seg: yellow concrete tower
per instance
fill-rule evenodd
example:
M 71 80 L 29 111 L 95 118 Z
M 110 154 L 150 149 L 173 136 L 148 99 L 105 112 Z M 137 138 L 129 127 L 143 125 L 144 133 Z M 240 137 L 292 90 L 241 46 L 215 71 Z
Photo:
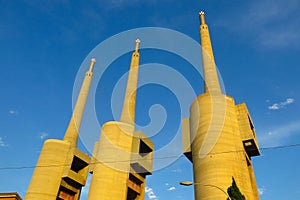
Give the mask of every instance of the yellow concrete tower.
M 153 150 L 154 146 L 152 141 L 140 131 L 135 131 L 134 125 L 135 119 L 136 91 L 137 87 L 139 62 L 140 56 L 138 51 L 140 42 L 137 38 L 135 49 L 132 56 L 128 80 L 120 122 L 114 121 L 106 122 L 102 127 L 100 139 L 95 145 L 92 159 L 91 170 L 92 176 L 88 196 L 88 200 L 143 200 L 144 196 L 145 184 L 147 175 L 152 174 L 152 170 Z
M 204 12 L 200 12 L 200 38 L 202 49 L 202 57 L 205 85 L 205 92 L 197 97 L 192 104 L 190 108 L 190 118 L 184 119 L 182 124 L 183 130 L 183 141 L 184 153 L 193 164 L 195 200 L 218 200 L 227 198 L 227 189 L 231 184 L 233 176 L 240 190 L 245 196 L 247 200 L 255 200 L 259 199 L 252 164 L 251 157 L 260 155 L 255 133 L 254 126 L 245 104 L 236 105 L 233 98 L 223 94 L 220 88 L 208 27 L 205 21 Z
M 83 114 L 92 78 L 94 65 L 97 60 L 92 59 L 89 69 L 86 74 L 69 124 L 63 140 L 51 139 L 46 140 L 43 147 L 35 169 L 26 195 L 25 200 L 78 200 L 80 195 L 81 189 L 86 183 L 86 179 L 88 174 L 88 166 L 90 159 L 88 155 L 83 153 L 77 149 L 77 145 L 78 135 Z

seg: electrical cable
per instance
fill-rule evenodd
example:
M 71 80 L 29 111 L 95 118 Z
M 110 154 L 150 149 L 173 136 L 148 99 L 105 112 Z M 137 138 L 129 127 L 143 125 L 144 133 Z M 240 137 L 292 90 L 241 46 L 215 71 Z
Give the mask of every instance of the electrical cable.
M 54 165 L 48 165 L 40 166 L 34 165 L 36 166 L 27 166 L 9 167 L 0 167 L 0 171 L 7 170 L 18 170 L 27 169 L 31 169 L 39 167 L 56 167 L 67 166 L 70 164 L 60 165 L 62 164 L 57 165 L 53 164 Z M 258 150 L 265 150 L 282 149 L 296 147 L 300 147 L 300 143 L 295 143 L 297 144 L 292 144 L 279 146 L 263 147 Z M 142 160 L 146 160 L 148 159 L 140 158 L 142 159 L 127 160 L 113 161 L 105 162 L 105 163 L 110 164 L 124 162 L 132 162 Z M 216 155 L 228 153 L 234 153 L 246 151 L 243 148 L 242 150 L 232 151 L 227 151 L 212 153 L 206 154 L 209 155 Z M 174 156 L 167 156 L 163 157 L 153 158 L 153 160 L 159 160 L 170 159 L 178 157 L 178 155 Z M 102 163 L 104 162 L 99 161 L 98 162 L 90 163 L 90 165 L 93 164 Z M 197 156 L 200 154 L 196 154 L 192 156 Z M 182 156 L 181 154 L 180 156 Z M 151 160 L 150 158 L 149 160 Z

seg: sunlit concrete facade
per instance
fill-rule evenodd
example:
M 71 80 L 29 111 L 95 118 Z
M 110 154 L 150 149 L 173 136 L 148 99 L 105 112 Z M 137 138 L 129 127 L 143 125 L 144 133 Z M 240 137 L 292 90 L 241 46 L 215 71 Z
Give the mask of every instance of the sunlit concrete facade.
M 259 200 L 251 157 L 260 155 L 257 142 L 253 123 L 245 104 L 236 104 L 233 98 L 223 94 L 220 88 L 208 27 L 205 22 L 204 13 L 200 11 L 200 38 L 202 49 L 202 58 L 205 83 L 205 92 L 197 97 L 192 104 L 190 108 L 190 118 L 184 119 L 182 124 L 183 132 L 183 152 L 192 163 L 193 165 L 195 200 L 214 200 L 227 198 L 226 192 L 232 181 L 233 176 L 240 190 L 245 196 L 247 200 Z
M 143 200 L 146 180 L 146 176 L 152 174 L 152 169 L 153 151 L 154 147 L 153 142 L 140 131 L 136 131 L 134 126 L 135 118 L 136 93 L 138 78 L 138 71 L 140 55 L 138 51 L 140 42 L 138 39 L 136 42 L 135 50 L 132 55 L 130 68 L 121 117 L 120 122 L 114 121 L 106 122 L 102 127 L 100 139 L 95 145 L 90 169 L 92 176 L 88 196 L 88 200 Z
M 22 199 L 19 195 L 18 193 L 14 192 L 11 192 L 7 193 L 0 193 L 0 200 L 22 200 Z
M 43 147 L 35 169 L 27 192 L 24 200 L 78 200 L 80 195 L 81 189 L 86 183 L 88 172 L 88 166 L 90 161 L 90 157 L 77 149 L 78 136 L 85 106 L 93 74 L 93 68 L 96 61 L 92 59 L 89 69 L 86 74 L 84 79 L 82 85 L 71 119 L 63 140 L 51 139 L 46 140 Z

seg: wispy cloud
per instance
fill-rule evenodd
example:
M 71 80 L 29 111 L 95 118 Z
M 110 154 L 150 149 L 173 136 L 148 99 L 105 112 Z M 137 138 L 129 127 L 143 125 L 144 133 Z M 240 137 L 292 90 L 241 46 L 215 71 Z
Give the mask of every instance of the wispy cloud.
M 0 147 L 4 147 L 8 145 L 3 141 L 2 137 L 1 136 L 0 139 Z
M 46 132 L 41 132 L 39 136 L 40 139 L 42 140 L 46 138 L 49 134 Z
M 296 0 L 282 1 L 284 0 L 266 0 L 264 1 L 249 1 L 246 6 L 240 9 L 238 13 L 234 13 L 235 16 L 237 15 L 241 17 L 235 17 L 235 18 L 231 16 L 231 23 L 236 25 L 234 26 L 228 26 L 228 23 L 223 20 L 228 18 L 224 17 L 220 20 L 219 24 L 228 30 L 234 32 L 238 33 L 244 36 L 244 37 L 248 37 L 247 40 L 251 39 L 255 45 L 274 48 L 287 47 L 300 47 L 299 43 L 295 42 L 300 40 L 300 28 L 299 24 L 300 22 L 299 13 L 300 1 Z M 255 33 L 250 35 L 244 33 Z M 227 13 L 227 15 L 232 15 L 232 13 Z M 242 16 L 240 12 L 244 13 Z
M 280 47 L 293 45 L 300 37 L 299 35 L 300 31 L 298 24 L 299 24 L 299 18 L 294 16 L 298 15 L 297 7 L 299 6 L 299 0 L 290 0 L 289 2 L 278 0 L 274 2 L 274 0 L 268 0 L 263 2 L 260 2 L 252 8 L 252 13 L 248 13 L 250 18 L 253 19 L 253 26 L 250 27 L 260 31 L 258 36 L 259 41 L 262 45 L 274 47 Z
M 264 134 L 259 135 L 258 142 L 263 146 L 272 146 L 281 145 L 285 143 L 285 141 L 291 137 L 295 136 L 296 134 L 300 134 L 300 120 L 296 121 L 294 121 L 289 123 L 278 126 L 272 127 L 272 129 L 264 131 L 258 131 L 260 132 L 264 132 Z
M 158 200 L 158 196 L 156 196 L 152 188 L 148 187 L 145 188 L 145 194 L 146 192 L 147 196 L 149 199 Z
M 168 191 L 173 191 L 177 189 L 173 186 L 169 188 L 168 187 Z
M 293 103 L 296 101 L 292 98 L 287 98 L 285 101 L 277 103 L 272 104 L 274 105 L 268 106 L 268 109 L 273 110 L 278 110 L 282 108 L 284 108 L 288 105 Z
M 122 9 L 133 6 L 138 4 L 149 5 L 154 4 L 161 1 L 155 0 L 150 0 L 152 1 L 146 0 L 133 0 L 129 1 L 125 0 L 103 0 L 102 3 L 104 3 L 107 8 L 114 9 Z
M 265 192 L 266 191 L 265 188 L 258 188 L 258 193 L 261 197 Z

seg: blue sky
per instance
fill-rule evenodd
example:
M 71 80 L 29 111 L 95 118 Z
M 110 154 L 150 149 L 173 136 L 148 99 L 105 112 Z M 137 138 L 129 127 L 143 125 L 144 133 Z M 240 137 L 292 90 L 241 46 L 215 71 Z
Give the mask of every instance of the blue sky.
M 0 116 L 0 192 L 17 191 L 24 197 L 35 165 L 44 141 L 49 138 L 62 138 L 72 113 L 72 96 L 74 83 L 79 68 L 90 51 L 103 41 L 116 34 L 130 29 L 150 26 L 173 29 L 199 41 L 199 28 L 198 11 L 205 10 L 206 20 L 209 26 L 217 65 L 224 82 L 227 94 L 234 97 L 237 103 L 246 102 L 255 126 L 260 147 L 280 146 L 300 143 L 299 91 L 300 15 L 300 2 L 296 0 L 264 0 L 244 1 L 232 0 L 224 1 L 214 0 L 192 1 L 150 0 L 152 1 L 136 0 L 127 1 L 121 0 L 92 0 L 88 1 L 48 0 L 37 1 L 29 0 L 6 1 L 0 0 L 0 54 L 1 68 L 0 81 L 1 93 Z M 300 199 L 299 147 L 262 150 L 262 156 L 253 158 L 253 162 L 261 199 L 265 200 Z M 138 89 L 137 122 L 142 125 L 149 123 L 148 108 L 153 104 L 161 104 L 167 113 L 165 127 L 152 138 L 158 148 L 164 147 L 180 127 L 180 115 L 176 98 L 168 89 L 153 84 Z M 180 157 L 177 161 L 153 173 L 147 180 L 146 199 L 175 199 L 188 200 L 193 198 L 193 187 L 181 187 L 178 183 L 183 180 L 192 180 L 192 166 L 185 157 Z M 129 68 L 130 53 L 123 55 L 112 64 L 102 77 L 97 88 L 95 107 L 100 124 L 113 118 L 109 109 L 112 87 Z M 198 94 L 202 93 L 203 87 L 201 76 L 197 76 L 192 66 L 178 56 L 162 51 L 147 49 L 141 49 L 141 64 L 154 63 L 161 63 L 169 66 L 183 74 Z M 134 41 L 128 41 L 128 45 L 134 46 Z M 88 152 L 84 145 L 80 146 L 83 151 Z M 82 199 L 87 194 L 84 190 Z M 108 52 L 114 52 L 112 47 Z M 162 160 L 155 160 L 156 164 Z

